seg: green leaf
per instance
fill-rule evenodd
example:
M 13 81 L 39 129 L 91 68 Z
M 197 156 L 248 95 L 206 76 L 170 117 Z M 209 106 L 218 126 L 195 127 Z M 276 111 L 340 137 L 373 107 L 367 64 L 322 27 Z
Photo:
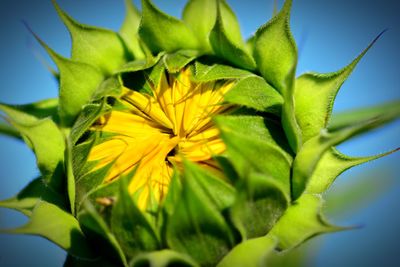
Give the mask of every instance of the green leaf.
M 206 193 L 190 173 L 183 177 L 182 195 L 180 200 L 177 204 L 174 213 L 168 218 L 168 222 L 166 230 L 166 237 L 170 249 L 190 255 L 201 265 L 208 266 L 214 266 L 230 249 L 233 242 L 233 238 L 229 228 L 215 203 L 215 199 L 210 199 L 210 195 Z
M 166 246 L 167 242 L 166 238 L 167 234 L 167 226 L 172 214 L 174 214 L 177 205 L 181 199 L 182 187 L 180 173 L 174 168 L 171 179 L 169 183 L 168 191 L 165 197 L 157 208 L 157 210 L 155 218 L 154 223 L 156 227 L 156 230 L 160 237 L 162 248 Z
M 90 259 L 90 260 L 78 258 L 71 255 L 67 255 L 67 257 L 64 263 L 63 267 L 116 267 L 117 265 L 113 262 L 111 262 L 103 257 L 96 257 L 96 259 Z
M 302 132 L 303 142 L 305 142 L 311 138 L 318 135 L 321 130 L 327 127 L 331 114 L 335 98 L 342 85 L 353 71 L 357 64 L 383 33 L 377 36 L 366 49 L 346 67 L 336 72 L 327 74 L 307 73 L 302 75 L 296 80 L 295 87 L 295 108 L 296 118 Z
M 216 9 L 217 20 L 215 24 L 217 24 L 218 18 L 218 16 L 220 16 L 221 22 L 225 32 L 227 38 L 232 42 L 237 45 L 238 45 L 242 46 L 244 42 L 242 37 L 241 35 L 240 26 L 235 14 L 229 6 L 225 0 L 217 0 L 217 11 Z
M 232 164 L 226 154 L 224 154 L 220 155 L 214 156 L 214 160 L 218 163 L 218 165 L 221 169 L 221 170 L 224 174 L 225 177 L 229 179 L 229 180 L 232 184 L 236 184 L 236 182 L 240 179 L 238 174 L 234 168 Z
M 128 266 L 127 261 L 125 255 L 116 238 L 110 230 L 105 221 L 90 202 L 86 201 L 83 206 L 84 208 L 78 215 L 78 219 L 81 225 L 83 231 L 92 244 L 96 244 L 97 252 L 102 256 L 111 260 L 117 261 L 119 265 Z
M 83 107 L 83 109 L 76 121 L 72 129 L 71 128 L 71 132 L 70 136 L 72 144 L 76 144 L 76 143 L 79 139 L 94 123 L 99 117 L 108 111 L 109 111 L 110 107 L 107 105 L 105 100 L 99 104 L 95 103 L 96 104 L 89 104 Z
M 155 66 L 150 69 L 146 70 L 145 71 L 146 76 L 148 80 L 148 81 L 153 87 L 158 85 L 160 82 L 162 75 L 165 71 L 165 65 L 160 59 Z
M 230 211 L 232 221 L 244 240 L 266 235 L 281 216 L 287 207 L 289 200 L 288 195 L 284 193 L 285 189 L 280 186 L 277 182 L 269 177 L 255 173 L 250 173 L 245 179 L 237 183 L 236 187 L 238 192 L 235 204 L 233 206 Z
M 55 205 L 40 200 L 33 212 L 29 222 L 25 225 L 19 228 L 8 230 L 4 232 L 18 234 L 27 234 L 38 235 L 50 240 L 73 255 L 82 258 L 93 258 L 93 254 L 89 246 L 85 237 L 82 232 L 78 222 L 73 216 Z
M 397 120 L 400 116 L 400 101 L 395 101 L 393 102 L 387 103 L 371 107 L 367 107 L 349 111 L 342 112 L 338 114 L 333 114 L 332 120 L 329 122 L 328 129 L 332 131 L 338 130 L 349 126 L 360 121 L 370 120 L 383 114 L 388 114 L 387 116 Z
M 28 123 L 35 122 L 39 119 L 43 119 L 49 117 L 51 117 L 57 123 L 58 103 L 58 99 L 47 99 L 36 102 L 28 104 L 20 105 L 12 105 L 4 104 L 0 103 L 0 111 L 6 112 L 11 112 L 17 116 L 18 116 L 20 121 L 25 121 Z M 8 109 L 6 110 L 3 109 Z
M 282 124 L 291 147 L 294 152 L 298 151 L 302 143 L 302 139 L 301 132 L 295 117 L 294 84 L 294 79 L 296 71 L 297 59 L 297 47 L 290 31 L 289 23 L 290 17 L 290 9 L 292 4 L 292 0 L 286 0 L 282 9 L 274 18 L 257 30 L 255 36 L 253 56 L 263 77 L 275 88 L 283 95 L 284 103 L 282 110 Z
M 138 35 L 138 31 L 140 23 L 141 17 L 140 13 L 133 4 L 132 0 L 124 0 L 125 4 L 126 12 L 125 18 L 120 30 L 120 34 L 123 39 L 131 52 L 135 59 L 141 59 L 146 57 L 141 47 Z
M 100 83 L 100 84 L 92 96 L 92 100 L 96 101 L 109 96 L 115 97 L 119 97 L 121 95 L 122 89 L 122 80 L 120 76 L 121 75 L 114 75 Z
M 286 90 L 287 90 L 286 85 L 287 76 L 296 74 L 291 70 L 294 69 L 297 63 L 297 50 L 295 42 L 291 34 L 289 26 L 290 10 L 292 4 L 292 0 L 286 0 L 282 9 L 274 18 L 257 30 L 255 37 L 254 52 L 254 58 L 262 75 L 266 80 L 270 84 L 284 95 Z
M 201 49 L 205 52 L 211 52 L 211 48 L 208 37 L 210 32 L 214 25 L 216 20 L 217 8 L 217 0 L 189 0 L 183 10 L 183 20 L 195 34 L 198 41 Z M 205 13 L 208 16 L 204 16 Z
M 81 177 L 88 171 L 85 167 L 88 167 L 87 160 L 91 150 L 92 146 L 94 146 L 98 140 L 100 135 L 102 135 L 98 132 L 89 135 L 89 137 L 81 142 L 73 146 L 72 147 L 72 165 L 73 173 L 76 178 L 75 180 L 79 179 Z M 71 142 L 71 140 L 68 141 Z
M 152 251 L 159 248 L 159 243 L 154 230 L 143 214 L 135 204 L 131 196 L 128 191 L 128 179 L 132 177 L 125 177 L 120 179 L 120 188 L 118 198 L 112 210 L 111 223 L 112 230 L 124 251 L 129 257 L 136 255 L 143 251 Z
M 121 37 L 116 33 L 110 30 L 81 24 L 74 20 L 59 7 L 55 0 L 52 1 L 61 19 L 68 29 L 71 35 L 72 41 L 72 60 L 88 64 L 89 65 L 94 66 L 101 70 L 104 75 L 109 75 L 117 68 L 127 61 L 131 59 L 130 55 L 128 55 L 127 50 Z M 84 79 L 79 79 L 81 81 L 86 79 L 86 74 Z
M 120 67 L 116 72 L 117 74 L 122 73 L 126 73 L 140 71 L 149 68 L 153 66 L 155 62 L 154 62 L 153 58 L 147 59 L 149 58 L 144 58 L 146 59 L 140 59 L 132 61 L 129 62 Z
M 21 105 L 7 105 L 9 106 L 14 108 L 14 109 L 26 114 L 26 116 L 31 116 L 36 118 L 37 119 L 43 119 L 48 117 L 52 117 L 53 121 L 58 122 L 58 98 L 50 98 L 52 99 L 47 99 L 32 103 Z
M 129 62 L 125 64 L 116 71 L 115 73 L 128 73 L 135 72 L 143 70 L 146 70 L 153 67 L 153 66 L 157 64 L 164 54 L 164 52 L 159 52 L 155 57 L 151 56 L 144 59 L 140 59 Z
M 338 151 L 333 147 L 325 152 L 317 165 L 315 170 L 312 175 L 307 186 L 306 193 L 314 193 L 316 194 L 325 192 L 339 175 L 348 169 L 361 164 L 383 157 L 387 155 L 395 152 L 399 150 L 399 149 L 394 150 L 389 152 L 367 157 L 350 157 L 343 154 Z
M 43 178 L 49 186 L 58 191 L 62 189 L 64 185 L 63 176 L 63 167 L 65 144 L 63 135 L 58 127 L 50 118 L 40 119 L 16 109 L 16 107 L 4 105 L 0 104 L 0 109 L 8 115 L 9 121 L 20 133 L 23 137 L 25 141 L 33 150 L 37 160 L 37 164 L 42 174 Z
M 227 153 L 239 176 L 243 178 L 247 177 L 250 172 L 257 172 L 271 177 L 279 183 L 284 189 L 285 194 L 289 196 L 290 186 L 289 181 L 292 158 L 278 146 L 273 142 L 255 132 L 249 135 L 246 135 L 243 129 L 245 124 L 240 124 L 234 125 L 229 122 L 225 122 L 224 117 L 222 116 L 214 120 L 221 131 L 221 136 L 227 147 Z M 267 132 L 268 130 L 262 129 L 262 123 L 259 122 L 253 126 L 259 129 L 259 132 Z
M 251 239 L 241 243 L 234 247 L 222 260 L 216 267 L 241 267 L 245 266 L 258 267 L 262 267 L 266 266 L 265 261 L 269 254 L 273 251 L 275 247 L 277 242 L 275 239 L 268 236 Z
M 174 53 L 168 54 L 163 57 L 163 59 L 165 66 L 169 73 L 176 73 L 178 72 L 188 64 L 192 61 L 198 57 L 198 51 L 194 50 L 181 50 Z
M 290 149 L 286 139 L 285 140 L 284 133 L 282 127 L 279 122 L 271 118 L 250 114 L 242 114 L 238 114 L 230 115 L 226 115 L 220 116 L 215 118 L 217 125 L 220 125 L 235 132 L 253 139 L 261 140 L 269 143 L 273 145 L 286 157 L 288 161 L 292 162 L 292 155 L 289 153 Z
M 58 67 L 60 74 L 59 103 L 58 109 L 61 122 L 64 126 L 71 126 L 80 112 L 83 105 L 89 101 L 93 93 L 103 79 L 103 76 L 100 71 L 90 65 L 65 58 L 56 53 L 41 40 L 38 36 L 33 33 L 35 37 L 38 41 L 45 49 Z
M 282 250 L 289 250 L 299 245 L 311 237 L 324 233 L 339 231 L 345 229 L 339 227 L 333 226 L 326 222 L 322 215 L 319 213 L 323 204 L 323 200 L 319 195 L 303 194 L 293 205 L 289 207 L 277 223 L 272 229 L 268 236 L 276 238 L 278 241 L 277 249 Z
M 196 186 L 203 191 L 219 210 L 223 210 L 232 205 L 234 201 L 235 195 L 235 189 L 228 182 L 223 180 L 219 177 L 216 177 L 209 172 L 194 163 L 188 161 L 184 161 L 184 176 L 189 178 L 193 183 L 196 183 Z
M 162 51 L 173 52 L 182 49 L 195 49 L 199 46 L 197 40 L 193 32 L 181 21 L 160 11 L 152 4 L 150 0 L 142 0 L 142 18 L 139 30 L 139 37 L 143 40 L 153 53 L 157 53 Z
M 13 137 L 19 139 L 21 139 L 22 138 L 18 130 L 14 127 L 4 122 L 0 121 L 0 134 L 7 135 L 5 136 Z
M 172 215 L 174 212 L 175 208 L 179 201 L 181 196 L 182 186 L 180 181 L 180 177 L 178 171 L 174 170 L 169 186 L 167 195 L 166 195 L 165 199 L 162 203 L 163 209 L 169 214 L 167 215 Z
M 75 215 L 75 209 L 76 193 L 75 176 L 74 178 L 73 166 L 72 145 L 69 138 L 68 137 L 66 141 L 65 158 L 65 166 L 67 181 L 67 192 L 69 203 L 70 209 L 72 214 Z
M 294 76 L 295 68 L 293 68 L 290 75 L 287 76 L 286 85 L 287 83 L 285 94 L 283 95 L 284 99 L 282 110 L 282 117 L 281 119 L 283 128 L 287 137 L 292 150 L 296 153 L 300 150 L 303 143 L 302 138 L 303 138 L 301 130 L 296 118 L 295 114 L 295 110 L 294 89 L 295 91 L 294 82 Z
M 95 188 L 90 189 L 92 190 L 87 190 L 87 193 L 85 197 L 86 198 L 93 202 L 96 202 L 101 199 L 105 199 L 105 198 L 112 201 L 113 202 L 117 197 L 119 191 L 120 185 L 120 181 L 119 179 L 115 179 L 110 182 L 100 184 Z M 99 180 L 101 180 L 95 176 L 95 174 L 92 176 Z M 112 167 L 113 162 L 108 165 Z
M 86 174 L 83 170 L 82 175 L 76 178 L 76 197 L 77 209 L 79 210 L 81 206 L 87 199 L 89 197 L 103 186 L 103 182 L 109 171 L 113 166 L 115 162 L 112 162 L 107 165 L 99 169 L 94 171 L 91 169 L 92 165 L 90 163 L 88 167 L 85 166 Z M 115 197 L 118 191 L 115 191 L 111 197 Z M 96 199 L 96 196 L 91 197 Z M 113 183 L 109 183 L 108 186 Z M 109 197 L 111 196 L 106 196 Z
M 231 36 L 227 33 L 227 29 L 231 27 L 230 21 L 223 21 L 227 18 L 223 15 L 231 12 L 231 10 L 225 11 L 220 7 L 226 3 L 222 2 L 223 3 L 218 2 L 217 15 L 216 23 L 210 33 L 209 38 L 212 48 L 215 54 L 220 57 L 227 60 L 234 65 L 245 69 L 252 70 L 256 69 L 256 65 L 254 60 L 249 54 L 246 50 L 242 39 L 240 35 L 240 30 L 238 35 Z
M 251 37 L 247 39 L 245 44 L 247 51 L 250 51 L 250 54 L 253 54 L 254 50 L 255 40 L 255 35 L 252 35 Z
M 277 15 L 279 10 L 278 9 L 278 2 L 279 1 L 275 0 L 273 2 L 273 10 L 272 15 L 275 16 Z
M 325 152 L 332 147 L 355 136 L 383 125 L 391 119 L 391 114 L 381 114 L 381 116 L 347 127 L 331 133 L 326 131 L 321 131 L 320 135 L 312 138 L 305 143 L 295 159 L 293 165 L 292 188 L 293 189 L 292 193 L 293 199 L 297 199 L 305 189 L 312 175 Z
M 189 267 L 199 267 L 199 265 L 194 261 L 188 255 L 182 254 L 172 250 L 159 250 L 161 251 L 156 251 L 144 254 L 139 255 L 132 260 L 129 265 L 131 267 L 141 267 L 145 266 L 158 267 L 168 267 L 172 266 Z
M 40 200 L 48 202 L 53 204 L 63 209 L 67 208 L 66 207 L 64 197 L 58 193 L 52 190 L 46 185 L 40 176 L 32 181 L 14 197 L 4 200 L 0 201 L 0 207 L 14 209 L 20 212 L 29 217 L 32 215 L 32 211 Z
M 229 90 L 224 97 L 224 100 L 230 103 L 242 105 L 246 107 L 256 109 L 254 110 L 265 112 L 270 112 L 279 115 L 281 111 L 281 107 L 283 103 L 283 100 L 280 94 L 267 83 L 265 81 L 263 78 L 257 76 L 253 76 L 242 79 L 235 84 L 234 87 Z
M 185 22 L 193 31 L 200 44 L 200 48 L 205 52 L 211 52 L 211 48 L 209 40 L 209 35 L 216 22 L 217 14 L 217 5 L 219 1 L 219 6 L 223 20 L 226 35 L 236 43 L 241 43 L 242 41 L 239 24 L 235 15 L 225 1 L 221 0 L 220 1 L 214 0 L 190 0 L 185 7 L 183 13 L 183 19 Z M 207 17 L 203 15 L 207 13 Z
M 308 243 L 304 243 L 299 246 L 289 250 L 283 252 L 275 250 L 267 256 L 263 266 L 274 267 L 309 267 L 315 259 L 320 251 L 321 242 L 315 241 Z
M 43 178 L 50 187 L 58 191 L 64 186 L 64 182 L 63 178 L 64 172 L 63 167 L 65 144 L 63 135 L 54 123 L 49 119 L 44 119 L 35 124 L 25 125 L 15 123 L 14 125 L 21 133 L 32 145 L 33 150 L 37 160 L 37 164 L 42 174 Z
M 53 57 L 60 71 L 59 112 L 62 123 L 67 126 L 71 126 L 75 121 L 77 117 L 82 110 L 83 106 L 88 103 L 92 95 L 103 79 L 103 76 L 95 69 L 89 65 L 82 63 L 74 62 L 67 59 Z
M 245 78 L 250 76 L 254 76 L 254 74 L 248 71 L 224 65 L 217 64 L 210 62 L 202 62 L 196 61 L 194 65 L 193 70 L 194 75 L 193 80 L 197 82 L 205 82 L 218 80 L 233 79 Z

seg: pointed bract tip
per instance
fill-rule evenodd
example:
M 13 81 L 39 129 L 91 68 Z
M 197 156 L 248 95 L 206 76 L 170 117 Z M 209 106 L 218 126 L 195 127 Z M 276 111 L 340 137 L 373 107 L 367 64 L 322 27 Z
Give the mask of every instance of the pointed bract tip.
M 292 4 L 292 0 L 286 0 L 284 3 L 283 7 L 281 11 L 281 12 L 287 16 L 289 15 L 291 10 Z

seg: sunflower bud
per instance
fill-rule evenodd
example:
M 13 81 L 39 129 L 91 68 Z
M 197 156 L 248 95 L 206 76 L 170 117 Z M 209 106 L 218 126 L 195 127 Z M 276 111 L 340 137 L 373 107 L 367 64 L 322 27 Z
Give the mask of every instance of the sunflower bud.
M 68 251 L 66 266 L 230 266 L 263 266 L 275 251 L 289 251 L 315 235 L 344 230 L 329 223 L 321 214 L 324 193 L 340 173 L 354 166 L 392 153 L 353 159 L 338 151 L 335 146 L 355 136 L 380 126 L 400 116 L 399 103 L 368 109 L 330 122 L 334 99 L 340 88 L 360 60 L 379 36 L 350 64 L 338 72 L 326 74 L 307 73 L 295 78 L 298 55 L 296 45 L 289 28 L 291 0 L 287 0 L 273 19 L 259 28 L 249 44 L 243 41 L 236 17 L 225 1 L 209 0 L 192 0 L 186 5 L 182 21 L 160 11 L 150 0 L 142 0 L 142 14 L 127 0 L 127 16 L 119 33 L 78 23 L 54 3 L 56 10 L 72 36 L 72 58 L 63 58 L 35 36 L 58 66 L 60 94 L 58 100 L 48 100 L 23 106 L 0 105 L 0 109 L 7 114 L 11 128 L 4 128 L 4 133 L 17 133 L 35 152 L 41 177 L 32 182 L 14 198 L 0 202 L 0 206 L 17 209 L 31 218 L 27 225 L 9 232 L 41 235 Z M 210 16 L 198 15 L 206 10 Z

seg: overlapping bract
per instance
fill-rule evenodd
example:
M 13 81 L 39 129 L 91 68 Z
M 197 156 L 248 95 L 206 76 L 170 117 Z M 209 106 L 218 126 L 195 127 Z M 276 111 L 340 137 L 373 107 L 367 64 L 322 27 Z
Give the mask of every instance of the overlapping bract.
M 327 74 L 308 73 L 296 78 L 297 50 L 289 28 L 291 0 L 287 0 L 280 12 L 258 30 L 249 45 L 243 42 L 235 15 L 224 0 L 191 0 L 185 7 L 182 21 L 163 13 L 148 0 L 142 0 L 142 15 L 127 1 L 127 16 L 119 33 L 80 24 L 61 10 L 55 2 L 56 9 L 72 36 L 72 59 L 61 57 L 39 40 L 58 66 L 60 83 L 59 98 L 23 106 L 0 105 L 12 127 L 1 127 L 2 132 L 22 138 L 35 152 L 41 175 L 13 198 L 0 202 L 0 206 L 17 209 L 31 218 L 29 224 L 9 232 L 37 234 L 46 237 L 68 251 L 66 266 L 141 266 L 145 264 L 158 267 L 179 264 L 185 266 L 262 266 L 274 250 L 289 250 L 315 235 L 343 229 L 328 223 L 321 214 L 322 196 L 339 174 L 349 168 L 384 155 L 361 158 L 353 158 L 340 153 L 334 147 L 352 137 L 400 117 L 399 102 L 340 116 L 329 124 L 334 99 L 342 84 L 371 45 L 348 66 L 338 72 Z M 190 69 L 194 83 L 228 81 L 234 84 L 224 100 L 239 107 L 234 113 L 213 118 L 227 149 L 224 154 L 215 158 L 229 182 L 219 178 L 190 162 L 183 162 L 183 172 L 174 172 L 167 195 L 159 208 L 152 213 L 142 212 L 127 188 L 136 169 L 109 183 L 103 183 L 114 163 L 106 164 L 93 172 L 93 165 L 87 159 L 93 146 L 100 143 L 104 137 L 88 131 L 102 115 L 119 108 L 123 87 L 134 88 L 140 93 L 150 92 L 148 86 L 157 86 L 164 72 L 176 73 L 185 68 Z

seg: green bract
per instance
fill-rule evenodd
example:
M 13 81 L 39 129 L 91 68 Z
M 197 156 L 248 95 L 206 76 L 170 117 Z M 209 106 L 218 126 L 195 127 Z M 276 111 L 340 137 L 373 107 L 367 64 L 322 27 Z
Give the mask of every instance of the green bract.
M 0 104 L 0 110 L 6 114 L 9 125 L 0 125 L 0 132 L 22 139 L 35 153 L 41 176 L 34 180 L 15 197 L 0 202 L 0 206 L 18 210 L 30 218 L 26 225 L 5 232 L 41 235 L 69 252 L 65 266 L 151 266 L 155 267 L 178 266 L 217 266 L 221 267 L 264 266 L 275 251 L 288 251 L 316 235 L 346 229 L 331 224 L 322 216 L 323 194 L 332 184 L 337 176 L 351 167 L 382 157 L 395 151 L 369 157 L 355 158 L 343 154 L 334 147 L 349 139 L 396 119 L 400 114 L 400 102 L 344 113 L 332 118 L 332 109 L 336 94 L 357 64 L 379 36 L 350 64 L 337 72 L 325 74 L 307 73 L 295 78 L 298 52 L 289 27 L 291 0 L 287 0 L 281 10 L 268 22 L 257 30 L 250 44 L 243 41 L 235 15 L 224 0 L 190 0 L 185 7 L 182 20 L 164 14 L 149 0 L 142 0 L 142 13 L 126 0 L 126 18 L 119 33 L 108 30 L 80 24 L 67 14 L 53 1 L 57 12 L 72 36 L 72 58 L 63 58 L 35 36 L 58 66 L 59 98 L 20 106 Z M 91 148 L 106 137 L 88 133 L 91 126 L 106 112 L 121 108 L 119 98 L 124 86 L 133 87 L 142 94 L 151 92 L 148 84 L 157 85 L 163 72 L 172 74 L 180 72 L 184 68 L 190 69 L 194 82 L 232 81 L 233 86 L 223 99 L 237 108 L 232 112 L 213 118 L 227 150 L 215 158 L 227 179 L 220 179 L 192 162 L 184 161 L 182 171 L 175 171 L 165 200 L 150 212 L 143 211 L 137 205 L 135 195 L 129 194 L 128 185 L 136 171 L 108 183 L 102 183 L 112 164 L 90 172 L 93 166 L 86 162 Z M 107 201 L 107 205 L 99 204 L 98 199 Z

